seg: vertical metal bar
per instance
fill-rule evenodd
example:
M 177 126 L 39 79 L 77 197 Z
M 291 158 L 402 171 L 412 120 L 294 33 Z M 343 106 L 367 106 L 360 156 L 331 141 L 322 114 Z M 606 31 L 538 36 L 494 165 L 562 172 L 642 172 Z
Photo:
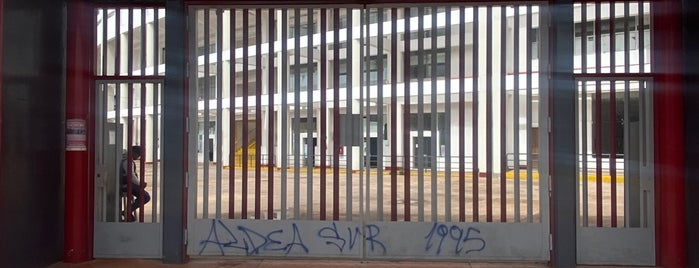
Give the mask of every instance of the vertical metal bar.
M 159 10 L 158 8 L 154 8 L 154 20 L 153 25 L 154 31 L 153 52 L 152 50 L 153 56 L 153 69 L 154 67 L 153 75 L 159 75 L 159 54 L 160 50 L 159 41 L 159 36 L 160 32 L 159 25 Z M 153 198 L 156 200 L 158 199 Z
M 624 72 L 629 74 L 630 70 L 630 43 L 629 45 L 630 38 L 629 23 L 630 3 L 625 1 L 624 6 L 623 16 L 624 20 Z M 624 88 L 628 90 L 628 86 Z M 629 121 L 624 121 L 627 122 Z
M 533 60 L 532 29 L 532 6 L 527 4 L 526 19 L 526 37 L 525 41 L 526 45 L 526 75 L 527 73 L 526 98 L 527 107 L 526 116 L 526 127 L 527 157 L 526 155 L 527 163 L 527 222 L 533 222 L 533 157 L 532 149 L 533 147 L 533 111 L 532 82 L 532 64 Z
M 146 98 L 145 83 L 141 83 L 140 88 L 140 124 L 139 128 L 140 140 L 140 145 L 142 149 L 140 160 L 140 172 L 139 177 L 140 181 L 139 183 L 141 188 L 141 185 L 145 186 L 145 169 L 146 162 L 145 160 L 147 151 L 146 150 L 147 145 L 146 140 L 146 114 L 145 116 L 146 111 L 145 106 L 146 102 Z M 145 187 L 142 187 L 138 197 L 139 203 L 139 222 L 144 222 L 144 204 Z
M 242 72 L 243 79 L 242 90 L 243 88 L 242 105 L 243 116 L 242 121 L 242 156 L 242 206 L 241 215 L 242 219 L 247 219 L 248 207 L 248 167 L 249 153 L 248 148 L 249 144 L 248 135 L 249 128 L 248 124 L 249 110 L 249 105 L 248 101 L 249 97 L 249 85 L 248 58 L 249 46 L 248 48 L 249 34 L 249 9 L 242 9 L 243 16 L 242 23 L 243 21 L 242 49 L 243 65 L 242 63 L 243 73 Z
M 630 208 L 630 185 L 629 181 L 630 177 L 630 169 L 632 166 L 630 163 L 630 151 L 629 138 L 630 140 L 629 124 L 630 120 L 629 115 L 629 105 L 630 97 L 629 80 L 624 80 L 623 105 L 623 120 L 624 124 L 623 131 L 623 137 L 624 145 L 623 143 L 624 166 L 623 170 L 624 186 L 624 226 L 629 227 L 631 222 L 635 220 L 636 213 L 631 213 Z M 624 21 L 624 72 L 628 74 L 630 71 L 630 46 L 629 42 L 630 40 L 629 23 L 630 3 L 625 1 L 624 6 L 624 11 L 623 15 Z
M 616 4 L 612 2 L 609 5 L 609 33 L 610 39 L 609 43 L 610 49 L 609 47 L 610 53 L 609 51 L 610 59 L 609 58 L 610 65 L 610 73 L 616 73 L 616 45 L 615 20 L 616 15 L 615 8 Z
M 479 106 L 479 87 L 478 83 L 479 77 L 479 45 L 480 41 L 479 34 L 479 22 L 480 20 L 478 12 L 479 7 L 472 7 L 473 13 L 472 36 L 473 43 L 472 64 L 472 147 L 472 186 L 473 222 L 479 222 L 479 144 L 478 130 L 479 128 Z
M 576 202 L 576 212 L 575 216 L 576 220 L 576 224 L 580 224 L 581 207 L 579 204 L 579 200 L 582 198 L 581 193 L 582 189 L 581 188 L 580 178 L 581 170 L 579 169 L 581 160 L 580 156 L 582 152 L 581 151 L 581 143 L 585 136 L 581 129 L 584 124 L 581 120 L 584 115 L 580 112 L 581 108 L 580 106 L 582 102 L 580 100 L 583 93 L 584 81 L 580 81 L 576 79 L 574 82 L 575 86 L 574 93 L 574 112 L 575 132 L 574 130 L 575 138 L 575 151 L 574 155 L 576 160 L 575 161 L 575 170 L 576 178 L 575 182 L 576 192 L 575 190 L 576 196 L 575 198 Z
M 377 208 L 376 212 L 378 221 L 383 221 L 383 159 L 384 155 L 383 154 L 384 137 L 383 128 L 384 123 L 383 118 L 383 86 L 384 82 L 383 65 L 384 67 L 383 56 L 384 51 L 383 42 L 384 35 L 383 30 L 383 22 L 384 20 L 383 15 L 384 11 L 383 8 L 377 8 L 377 52 L 376 56 L 377 66 L 377 122 L 377 135 L 378 145 L 376 158 L 377 164 L 377 185 L 376 183 L 377 191 L 376 204 Z
M 437 101 L 437 38 L 437 12 L 438 8 L 435 6 L 431 6 L 431 34 L 430 38 L 431 44 L 431 76 L 430 80 L 431 85 L 430 102 L 430 134 L 431 138 L 430 140 L 431 152 L 429 161 L 431 170 L 431 199 L 430 197 L 431 205 L 431 218 L 433 222 L 437 221 L 438 210 L 437 189 L 437 161 L 439 153 L 437 149 L 437 141 L 438 137 L 437 132 L 437 122 L 439 117 L 437 113 L 436 105 Z
M 466 146 L 465 137 L 465 74 L 465 7 L 461 6 L 459 9 L 459 40 L 458 47 L 459 51 L 458 56 L 458 64 L 459 72 L 458 76 L 459 82 L 459 105 L 459 121 L 458 125 L 459 131 L 459 139 L 458 143 L 459 151 L 458 155 L 459 157 L 459 166 L 458 170 L 459 176 L 459 198 L 459 221 L 462 222 L 466 221 L 465 212 L 466 203 L 465 196 L 465 144 Z M 476 57 L 475 52 L 472 57 Z M 475 75 L 471 78 L 475 80 Z M 474 176 L 473 181 L 477 180 Z M 474 38 L 473 42 L 476 42 Z M 476 18 L 473 19 L 475 22 Z
M 323 7 L 320 11 L 320 60 L 319 64 L 320 82 L 320 133 L 319 131 L 320 146 L 320 220 L 326 220 L 326 164 L 327 146 L 326 142 L 327 132 L 327 55 L 326 37 L 327 25 L 327 10 Z M 336 42 L 334 46 L 340 46 Z M 337 194 L 334 191 L 333 194 Z
M 424 80 L 425 76 L 424 55 L 424 7 L 420 6 L 418 8 L 418 51 L 417 53 L 418 63 L 418 116 L 417 121 L 418 141 L 416 153 L 418 172 L 418 221 L 420 222 L 424 221 L 424 168 L 425 156 L 423 152 L 424 142 Z
M 596 81 L 596 88 L 595 95 L 596 99 L 595 104 L 595 146 L 596 150 L 595 154 L 596 160 L 596 219 L 597 227 L 602 227 L 603 223 L 603 211 L 602 204 L 603 200 L 602 195 L 602 152 L 601 154 L 602 146 L 602 115 L 601 117 L 602 107 L 601 85 L 600 81 Z M 595 13 L 595 37 L 596 73 L 601 73 L 601 60 L 602 56 L 601 41 L 601 4 L 596 2 Z
M 513 121 L 512 125 L 513 137 L 513 164 L 514 194 L 514 221 L 518 223 L 521 221 L 521 215 L 520 206 L 521 202 L 520 191 L 520 156 L 519 145 L 520 141 L 519 112 L 520 108 L 519 103 L 519 96 L 520 88 L 519 79 L 520 75 L 519 71 L 520 47 L 520 5 L 514 6 L 513 32 L 513 116 Z
M 300 215 L 300 156 L 300 76 L 300 55 L 301 51 L 300 46 L 300 22 L 301 10 L 296 7 L 294 18 L 294 122 L 293 126 L 294 134 L 294 207 L 294 219 L 299 219 Z
M 127 36 L 128 34 L 129 43 L 127 49 L 127 56 L 128 54 L 127 63 L 127 67 L 128 73 L 127 72 L 128 77 L 133 75 L 134 55 L 134 29 L 133 20 L 134 22 L 133 8 L 129 8 L 128 11 L 128 31 Z M 130 109 L 132 108 L 134 107 L 130 107 Z
M 616 154 L 617 156 L 616 145 L 617 140 L 616 137 L 616 124 L 617 120 L 616 111 L 616 81 L 610 81 L 611 85 L 610 86 L 610 134 L 611 141 L 610 142 L 610 162 L 611 188 L 611 227 L 617 227 L 617 185 Z
M 488 42 L 493 39 L 492 26 L 492 6 L 488 6 L 486 10 L 486 21 L 487 25 L 486 30 L 486 38 L 487 42 L 486 51 L 486 102 L 486 178 L 486 222 L 492 222 L 492 202 L 493 197 L 492 190 L 493 168 L 493 124 L 492 120 L 493 106 L 493 95 L 492 91 L 493 67 L 492 61 L 493 51 L 492 42 Z
M 610 148 L 609 167 L 611 178 L 611 227 L 617 227 L 617 192 L 616 182 L 617 178 L 616 173 L 616 91 L 615 93 L 616 85 L 616 81 L 610 81 L 610 121 L 609 125 L 610 133 L 610 142 L 609 144 Z M 610 3 L 609 13 L 610 43 L 610 73 L 616 73 L 616 49 L 615 22 L 616 14 L 615 9 L 616 3 Z
M 146 57 L 147 55 L 146 50 L 147 52 L 147 38 L 146 31 L 147 33 L 146 18 L 146 9 L 142 8 L 141 8 L 140 12 L 141 18 L 141 32 L 141 38 L 140 36 L 141 42 L 141 56 L 140 54 L 141 59 L 140 66 L 140 75 L 143 76 L 147 74 L 145 72 L 147 63 Z
M 410 75 L 410 66 L 411 50 L 410 46 L 411 40 L 410 36 L 411 32 L 410 21 L 410 7 L 404 9 L 404 21 L 405 25 L 404 36 L 404 49 L 405 53 L 404 60 L 404 97 L 403 120 L 404 125 L 403 130 L 403 145 L 404 157 L 403 161 L 404 181 L 404 221 L 410 221 L 411 217 L 411 203 L 410 188 L 411 181 L 410 177 L 411 173 L 410 161 L 411 143 L 410 132 L 411 128 L 410 123 L 410 116 L 411 112 L 410 101 L 411 97 L 410 86 L 411 82 Z
M 500 39 L 501 50 L 500 61 L 500 146 L 500 219 L 501 222 L 507 222 L 507 199 L 506 190 L 507 183 L 506 179 L 507 161 L 506 157 L 507 151 L 507 138 L 506 140 L 507 126 L 506 121 L 507 119 L 506 98 L 507 54 L 507 21 L 506 6 L 501 6 L 501 24 L 500 30 L 501 34 Z
M 209 140 L 210 105 L 210 96 L 209 92 L 210 86 L 210 61 L 209 57 L 210 51 L 209 52 L 210 42 L 210 9 L 204 9 L 204 46 L 203 50 L 204 64 L 204 88 L 198 88 L 199 91 L 203 91 L 204 113 L 204 122 L 202 131 L 204 140 L 203 143 L 204 148 L 203 153 L 204 162 L 203 169 L 203 176 L 204 182 L 203 187 L 203 214 L 205 219 L 209 217 L 209 172 L 209 164 L 210 164 L 208 156 L 210 151 L 208 140 Z
M 581 73 L 587 73 L 587 54 L 588 56 L 587 49 L 587 10 L 588 4 L 585 2 L 581 4 L 581 21 L 580 25 L 581 29 Z
M 104 8 L 102 10 L 102 65 L 102 69 L 101 74 L 106 76 L 107 74 L 108 76 L 107 69 L 109 57 L 107 56 L 108 54 L 108 41 L 109 43 L 108 34 L 108 24 L 109 18 L 108 13 L 108 9 Z M 116 36 L 119 33 L 115 33 Z
M 582 151 L 582 200 L 579 202 L 582 202 L 582 226 L 588 227 L 589 221 L 589 209 L 588 178 L 588 146 L 587 142 L 589 137 L 587 127 L 587 95 L 588 97 L 587 88 L 588 81 L 582 83 L 582 91 L 581 95 L 582 101 Z M 581 59 L 582 73 L 588 73 L 587 58 L 588 54 L 587 49 L 587 12 L 588 4 L 583 2 L 581 13 Z
M 313 134 L 315 131 L 313 100 L 313 92 L 314 94 L 313 81 L 314 57 L 313 32 L 313 19 L 314 13 L 312 8 L 307 9 L 307 61 L 306 65 L 307 79 L 307 110 L 306 120 L 307 130 L 307 137 L 306 141 L 307 149 L 306 160 L 307 164 L 307 200 L 307 219 L 313 219 L 313 197 L 314 193 L 313 188 L 313 169 L 315 165 L 314 161 L 315 155 Z
M 280 66 L 281 74 L 281 111 L 278 120 L 281 120 L 281 126 L 279 135 L 281 135 L 281 179 L 281 198 L 280 202 L 281 218 L 283 220 L 287 219 L 287 190 L 288 146 L 288 118 L 288 103 L 287 99 L 288 87 L 288 17 L 287 11 L 289 10 L 285 8 L 281 10 L 281 62 Z
M 582 85 L 581 101 L 582 111 L 582 130 L 581 134 L 582 138 L 582 199 L 580 202 L 582 202 L 582 226 L 588 227 L 589 221 L 589 208 L 588 177 L 588 137 L 589 139 L 587 124 L 588 126 L 588 110 L 587 95 L 588 97 L 587 88 L 588 83 L 586 80 Z
M 353 24 L 353 12 L 352 8 L 346 8 L 347 26 L 347 47 L 346 68 L 347 72 L 346 101 L 347 106 L 346 111 L 350 118 L 354 118 L 353 107 L 354 98 L 352 92 L 354 91 L 353 82 L 353 53 L 354 40 L 353 31 L 354 27 Z M 353 148 L 355 145 L 353 138 L 349 138 L 353 140 L 348 143 L 348 147 L 346 161 L 347 176 L 346 191 L 346 221 L 352 221 L 353 210 L 352 208 L 354 198 L 353 197 Z
M 576 176 L 576 223 L 580 226 L 584 226 L 585 219 L 581 216 L 584 214 L 584 209 L 580 200 L 585 200 L 583 185 L 583 182 L 587 179 L 583 169 L 585 160 L 584 151 L 585 153 L 585 146 L 584 146 L 587 136 L 584 130 L 586 122 L 585 120 L 586 116 L 584 112 L 585 110 L 585 89 L 586 83 L 585 81 L 575 80 L 575 108 L 574 106 L 575 114 L 575 120 L 576 124 L 575 129 L 575 154 L 576 164 L 575 168 Z
M 333 174 L 333 221 L 338 221 L 340 212 L 339 201 L 340 192 L 339 185 L 339 151 L 341 146 L 343 146 L 340 140 L 340 96 L 339 91 L 340 85 L 339 81 L 340 75 L 340 40 L 339 36 L 340 28 L 340 8 L 334 8 L 332 16 L 333 18 L 333 99 L 333 135 L 332 142 L 333 146 L 332 150 Z M 348 205 L 352 203 L 348 193 L 346 201 Z M 349 43 L 352 41 L 349 37 L 345 42 Z M 351 98 L 346 98 L 347 103 L 351 102 Z M 352 160 L 347 158 L 346 162 L 350 162 Z M 349 169 L 347 169 L 347 174 L 351 173 Z M 347 57 L 346 62 L 352 59 Z M 351 29 L 351 24 L 346 27 Z M 349 75 L 350 70 L 346 69 L 346 70 Z M 347 16 L 352 16 L 349 12 Z M 348 108 L 347 113 L 351 113 Z M 348 150 L 351 150 L 351 145 Z M 349 189 L 351 187 L 345 186 Z
M 362 44 L 362 49 L 360 49 L 360 68 L 362 76 L 365 79 L 360 80 L 360 103 L 362 103 L 360 107 L 360 114 L 365 120 L 364 128 L 360 131 L 364 133 L 364 144 L 369 144 L 370 140 L 370 133 L 371 111 L 369 88 L 371 87 L 369 71 L 367 69 L 367 61 L 370 57 L 371 53 L 369 49 L 370 38 L 370 20 L 369 18 L 371 11 L 365 8 L 362 17 L 361 28 L 362 28 L 360 44 Z M 360 189 L 364 189 L 361 184 L 366 183 L 366 187 L 364 191 L 364 210 L 360 212 L 365 223 L 370 213 L 370 186 L 369 182 L 370 176 L 370 168 L 371 166 L 369 162 L 370 157 L 364 148 L 369 146 L 362 146 L 360 149 L 360 153 L 363 157 L 363 161 L 360 165 L 360 177 L 366 178 L 360 182 Z
M 117 8 L 116 10 L 115 8 L 115 50 L 114 55 L 115 53 L 114 71 L 114 75 L 118 76 L 119 75 L 121 74 L 121 31 L 120 26 L 121 18 L 121 10 Z
M 115 94 L 114 100 L 115 102 L 114 106 L 115 112 L 115 144 L 118 144 L 119 141 L 123 141 L 123 130 L 121 121 L 121 84 L 117 82 L 114 86 Z M 124 220 L 126 220 L 126 215 L 130 215 L 131 211 L 129 205 L 121 209 L 121 202 L 120 197 L 116 197 L 116 203 L 117 208 L 116 213 L 121 213 L 122 210 L 125 211 Z M 114 151 L 114 159 L 122 159 L 124 157 L 129 157 L 128 152 L 129 146 L 126 146 L 127 150 L 127 155 L 123 156 L 123 144 L 121 148 L 117 148 Z M 115 180 L 115 189 L 119 189 L 123 186 L 124 182 L 121 177 L 117 180 Z M 121 171 L 123 163 L 120 160 L 115 174 L 120 174 L 119 172 Z M 127 178 L 126 186 L 128 187 L 130 179 L 131 178 Z M 130 194 L 128 189 L 126 195 L 128 201 L 128 197 Z M 120 219 L 118 214 L 115 219 Z M 127 176 L 131 173 L 128 171 Z
M 365 70 L 365 48 L 367 40 L 365 37 L 366 29 L 368 22 L 369 11 L 365 8 L 360 10 L 360 35 L 360 45 L 359 54 L 360 61 L 359 71 L 360 69 L 359 90 L 360 94 L 359 98 L 360 108 L 359 106 L 360 118 L 365 118 L 360 120 L 360 133 L 364 133 L 365 127 L 365 126 L 361 120 L 366 121 L 368 126 L 368 118 L 365 117 L 365 107 L 369 106 L 364 104 L 364 85 L 368 83 L 368 78 L 364 76 Z M 367 160 L 365 155 L 364 146 L 360 146 L 359 148 L 361 159 L 359 166 L 360 173 L 359 188 L 359 205 L 360 209 L 359 214 L 362 222 L 366 222 L 366 216 L 369 211 L 363 206 L 368 203 L 364 198 L 368 199 L 369 190 L 364 188 L 364 170 Z M 363 137 L 362 145 L 366 144 L 368 135 L 365 133 Z M 368 176 L 366 180 L 368 184 Z M 366 127 L 366 128 L 368 132 L 368 127 Z
M 445 98 L 444 127 L 445 137 L 449 137 L 444 140 L 445 148 L 445 208 L 445 221 L 450 223 L 452 211 L 451 202 L 451 166 L 452 162 L 451 155 L 451 89 L 451 37 L 451 6 L 446 6 L 445 9 L 445 86 Z
M 126 221 L 131 221 L 130 217 L 134 212 L 133 204 L 134 200 L 133 191 L 134 187 L 139 187 L 133 184 L 133 177 L 135 174 L 135 164 L 132 147 L 133 141 L 133 84 L 128 82 L 127 87 L 127 134 L 127 153 L 126 157 L 127 167 L 127 196 L 126 213 L 124 216 Z M 127 67 L 129 70 L 131 66 L 130 64 Z M 131 54 L 129 53 L 129 60 L 130 58 Z M 129 27 L 130 32 L 131 27 Z
M 141 145 L 142 149 L 141 166 L 142 167 L 141 171 L 142 175 L 140 177 L 141 181 L 141 185 L 144 185 L 145 177 L 145 160 L 147 151 L 146 150 L 146 101 L 146 84 L 142 82 L 141 87 L 141 123 L 140 127 L 141 133 Z M 146 35 L 146 29 L 147 31 L 145 16 L 145 9 L 140 9 L 141 21 L 141 34 L 140 41 L 141 39 L 140 72 L 141 75 L 145 75 L 146 59 L 146 44 L 147 40 Z M 144 191 L 141 191 L 139 199 L 140 203 L 139 216 L 140 222 L 144 221 Z M 152 210 L 154 206 L 151 206 L 151 215 L 155 215 Z
M 262 152 L 261 148 L 262 138 L 262 106 L 261 102 L 262 86 L 262 57 L 261 53 L 262 41 L 262 13 L 260 8 L 255 9 L 255 38 L 256 42 L 255 47 L 256 52 L 255 57 L 255 108 L 255 190 L 254 219 L 260 219 L 261 209 L 261 156 Z
M 158 190 L 160 181 L 159 178 L 159 150 L 158 146 L 159 142 L 153 142 L 152 147 L 152 163 L 153 174 L 152 197 L 152 222 L 159 222 L 159 215 L 158 211 L 159 201 L 158 196 L 159 198 Z M 156 83 L 152 85 L 153 87 L 153 133 L 153 141 L 159 141 L 161 136 L 159 126 L 160 122 L 159 115 L 159 94 L 161 85 L 160 83 Z
M 275 10 L 271 7 L 268 11 L 268 32 L 269 36 L 268 43 L 268 84 L 267 90 L 268 98 L 268 131 L 268 154 L 267 158 L 268 172 L 268 189 L 267 193 L 268 197 L 268 212 L 267 219 L 274 219 L 274 148 L 274 141 L 275 127 L 274 117 L 275 105 L 274 101 L 275 93 L 275 69 L 275 51 L 274 47 L 275 39 Z
M 624 182 L 624 226 L 631 227 L 631 222 L 637 223 L 637 217 L 638 213 L 637 210 L 633 212 L 631 210 L 632 207 L 638 208 L 630 204 L 631 196 L 638 196 L 631 194 L 631 185 L 630 181 L 631 167 L 636 167 L 636 164 L 631 164 L 630 149 L 631 144 L 630 141 L 630 95 L 629 80 L 624 80 L 623 105 L 623 119 L 625 123 L 623 127 L 624 147 L 624 162 L 623 175 L 625 179 Z M 628 23 L 625 28 L 628 33 Z M 628 12 L 625 12 L 625 19 L 627 16 Z M 628 69 L 628 64 L 626 68 Z
M 397 20 L 398 12 L 397 8 L 391 8 L 391 34 L 390 38 L 391 42 L 391 60 L 390 64 L 391 70 L 391 105 L 390 117 L 391 127 L 391 144 L 390 142 L 391 150 L 390 167 L 391 173 L 390 196 L 391 194 L 390 209 L 390 215 L 391 221 L 397 221 L 397 145 L 397 71 Z
M 222 121 L 223 114 L 222 105 L 223 71 L 223 60 L 222 56 L 223 52 L 223 10 L 219 8 L 216 11 L 217 19 L 216 23 L 217 27 L 216 42 L 216 54 L 217 60 L 216 67 L 216 109 L 216 170 L 216 218 L 221 219 L 222 197 L 222 150 L 222 143 L 223 137 L 222 130 L 223 126 Z
M 637 13 L 638 23 L 636 29 L 638 32 L 638 48 L 637 46 L 639 61 L 639 73 L 645 73 L 645 43 L 645 38 L 644 5 L 644 1 L 639 1 L 638 4 L 638 15 Z
M 236 133 L 235 129 L 236 119 L 236 109 L 235 105 L 236 93 L 236 27 L 236 9 L 230 9 L 230 28 L 229 26 L 230 33 L 229 38 L 230 36 L 230 72 L 229 76 L 230 88 L 230 95 L 229 99 L 230 103 L 229 116 L 229 182 L 229 198 L 228 209 L 229 213 L 228 218 L 233 219 L 235 215 L 235 198 L 236 194 L 235 187 L 235 149 Z

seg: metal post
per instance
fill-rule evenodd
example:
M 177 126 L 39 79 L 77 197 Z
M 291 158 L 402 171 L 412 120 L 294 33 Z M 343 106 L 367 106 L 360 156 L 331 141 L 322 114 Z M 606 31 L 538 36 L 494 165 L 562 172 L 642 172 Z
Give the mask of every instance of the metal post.
M 654 108 L 655 155 L 656 215 L 656 265 L 664 267 L 685 267 L 687 260 L 687 251 L 685 221 L 685 180 L 684 167 L 685 161 L 683 152 L 684 148 L 684 117 L 682 87 L 682 62 L 681 3 L 677 0 L 666 0 L 651 3 L 652 17 L 651 21 L 658 22 L 651 33 L 653 49 L 652 71 L 657 74 L 654 87 L 659 89 L 653 92 Z
M 549 70 L 541 71 L 551 76 L 551 89 L 557 89 L 550 92 L 551 110 L 550 116 L 552 146 L 551 150 L 552 204 L 552 222 L 553 248 L 552 261 L 554 267 L 571 267 L 576 265 L 576 236 L 575 209 L 570 209 L 575 207 L 576 185 L 575 128 L 575 122 L 570 118 L 575 118 L 575 87 L 573 77 L 573 42 L 574 38 L 573 19 L 573 0 L 558 0 L 553 2 L 548 13 L 545 9 L 542 13 L 550 15 L 550 38 L 554 38 L 551 42 L 551 65 Z
M 165 84 L 163 92 L 163 148 L 163 177 L 167 179 L 167 183 L 163 184 L 163 238 L 162 245 L 163 263 L 182 263 L 186 262 L 185 239 L 186 221 L 185 206 L 186 202 L 185 189 L 186 158 L 185 137 L 185 114 L 187 113 L 185 83 L 186 72 L 185 67 L 185 59 L 186 21 L 184 0 L 167 1 L 166 10 L 166 48 L 167 46 Z
M 83 140 L 77 143 L 66 139 L 65 166 L 65 186 L 64 251 L 63 261 L 70 263 L 84 262 L 92 258 L 92 233 L 93 223 L 91 215 L 94 209 L 90 179 L 90 165 L 89 161 L 92 148 L 88 149 L 86 136 L 91 129 L 87 128 L 89 112 L 89 93 L 92 87 L 90 83 L 92 53 L 85 51 L 91 51 L 93 40 L 92 31 L 83 31 L 83 25 L 94 25 L 92 7 L 85 1 L 70 1 L 68 5 L 67 49 L 66 102 L 66 136 L 82 136 Z

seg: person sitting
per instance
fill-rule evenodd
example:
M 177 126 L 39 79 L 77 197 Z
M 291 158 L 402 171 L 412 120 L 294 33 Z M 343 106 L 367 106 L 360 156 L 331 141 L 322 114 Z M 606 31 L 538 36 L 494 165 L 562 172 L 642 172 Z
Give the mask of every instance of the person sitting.
M 130 175 L 131 192 L 133 199 L 130 205 L 130 213 L 122 212 L 122 215 L 125 215 L 126 221 L 129 222 L 135 221 L 135 210 L 149 202 L 151 198 L 149 194 L 144 188 L 148 185 L 145 181 L 141 184 L 136 167 L 135 160 L 139 160 L 142 154 L 140 146 L 132 146 L 131 153 L 131 173 L 127 172 L 129 163 L 127 162 L 128 156 L 128 152 L 124 152 L 122 156 L 120 171 L 121 179 L 121 189 L 122 195 L 126 195 L 129 190 L 129 177 Z M 140 200 L 142 196 L 143 200 Z

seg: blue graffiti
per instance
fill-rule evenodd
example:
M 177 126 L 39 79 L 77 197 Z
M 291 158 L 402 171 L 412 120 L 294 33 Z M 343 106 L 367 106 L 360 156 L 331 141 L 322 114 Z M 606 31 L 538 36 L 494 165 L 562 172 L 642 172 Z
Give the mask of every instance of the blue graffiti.
M 308 254 L 309 250 L 302 240 L 300 233 L 296 224 L 292 222 L 291 242 L 284 244 L 277 237 L 284 234 L 284 230 L 274 230 L 266 234 L 266 235 L 244 226 L 238 226 L 237 228 L 242 234 L 240 239 L 220 220 L 212 220 L 210 231 L 207 239 L 200 242 L 202 247 L 199 253 L 201 255 L 209 244 L 217 246 L 221 253 L 221 255 L 225 255 L 225 249 L 243 250 L 248 255 L 256 255 L 265 252 L 277 252 L 281 251 L 288 255 L 295 247 L 301 248 L 299 249 Z
M 377 245 L 381 247 L 384 255 L 386 252 L 386 248 L 384 244 L 378 240 L 376 239 L 380 232 L 380 228 L 376 225 L 370 224 L 366 226 L 367 228 L 368 235 L 367 235 L 366 239 L 370 244 L 371 253 L 375 251 L 375 245 Z
M 247 255 L 256 255 L 274 253 L 279 254 L 302 253 L 309 254 L 309 249 L 303 239 L 311 239 L 311 245 L 323 244 L 341 253 L 353 252 L 359 244 L 363 243 L 367 251 L 373 254 L 387 254 L 387 245 L 380 239 L 381 227 L 374 224 L 368 224 L 364 226 L 354 226 L 338 228 L 337 224 L 333 222 L 316 230 L 317 238 L 302 235 L 296 223 L 292 222 L 290 226 L 269 231 L 261 231 L 255 227 L 239 225 L 230 228 L 222 220 L 212 219 L 207 238 L 199 243 L 201 247 L 199 254 L 204 253 L 208 246 L 215 247 L 221 255 L 235 251 L 240 251 Z M 485 250 L 486 244 L 479 229 L 472 227 L 463 227 L 456 225 L 449 225 L 442 223 L 435 223 L 425 237 L 424 253 L 435 254 L 464 255 Z M 406 237 L 408 242 L 413 241 L 410 237 Z
M 445 240 L 454 242 L 454 254 L 467 254 L 474 252 L 482 251 L 486 246 L 485 240 L 480 237 L 480 230 L 473 227 L 469 227 L 465 230 L 461 227 L 456 225 L 448 226 L 444 224 L 434 223 L 432 228 L 426 237 L 425 251 L 429 252 L 435 247 L 435 254 L 440 256 Z
M 346 250 L 353 250 L 360 235 L 361 235 L 361 231 L 360 227 L 350 228 L 352 227 L 347 227 L 347 236 L 343 236 L 338 229 L 336 224 L 332 222 L 332 227 L 323 227 L 318 232 L 318 237 L 325 239 L 325 244 L 333 246 L 337 248 L 340 253 L 344 252 Z M 377 238 L 380 232 L 379 226 L 373 225 L 366 225 L 368 235 L 364 239 L 369 243 L 371 252 L 375 252 L 380 247 L 382 255 L 386 253 L 386 246 Z

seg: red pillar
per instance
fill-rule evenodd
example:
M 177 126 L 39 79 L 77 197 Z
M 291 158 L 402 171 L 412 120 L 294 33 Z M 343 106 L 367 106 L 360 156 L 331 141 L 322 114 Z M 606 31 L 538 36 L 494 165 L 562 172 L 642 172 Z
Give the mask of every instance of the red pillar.
M 682 69 L 681 2 L 677 0 L 664 0 L 652 2 L 653 40 L 652 46 L 654 57 L 653 72 L 657 74 L 655 78 L 654 99 L 655 160 L 656 218 L 656 264 L 661 267 L 685 267 L 687 263 L 685 204 L 684 139 L 682 88 Z
M 4 0 L 0 0 L 0 157 L 2 154 L 2 146 L 1 148 L 2 140 L 2 113 L 3 115 L 2 109 L 3 83 L 2 83 L 4 75 L 3 74 L 3 67 L 2 69 L 3 61 L 3 34 L 4 30 L 3 26 L 4 14 Z M 0 165 L 0 171 L 2 170 L 1 163 Z
M 90 64 L 92 55 L 93 33 L 94 26 L 93 19 L 93 10 L 85 0 L 67 1 L 67 27 L 66 90 L 66 137 L 65 170 L 64 262 L 74 263 L 86 261 L 92 258 L 93 200 L 93 190 L 90 180 L 90 171 L 89 152 L 92 148 L 88 143 L 90 131 L 89 94 L 92 87 L 91 70 Z

